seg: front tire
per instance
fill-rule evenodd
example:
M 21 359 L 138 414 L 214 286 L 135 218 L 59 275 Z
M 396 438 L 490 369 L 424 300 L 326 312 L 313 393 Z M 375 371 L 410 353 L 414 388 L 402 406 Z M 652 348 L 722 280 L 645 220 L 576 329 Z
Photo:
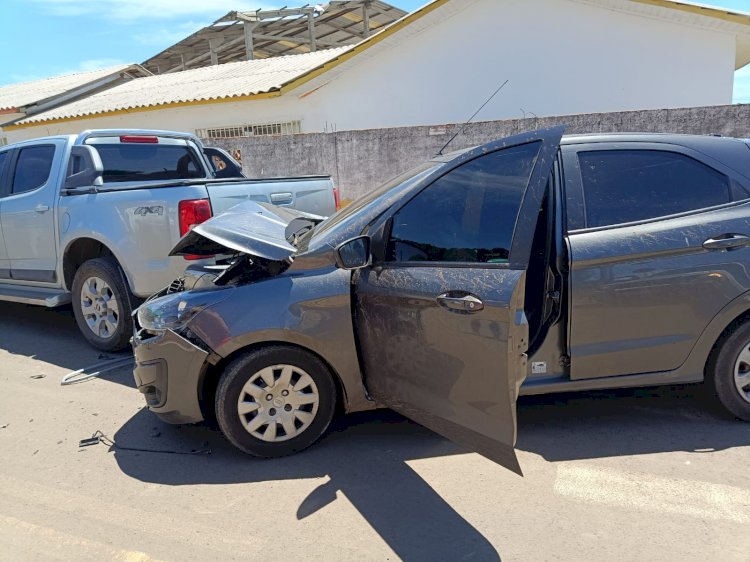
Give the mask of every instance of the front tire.
M 228 440 L 239 449 L 253 456 L 271 458 L 289 455 L 307 448 L 319 439 L 327 429 L 334 414 L 336 403 L 336 386 L 329 370 L 319 358 L 301 349 L 283 346 L 269 346 L 245 353 L 230 363 L 222 374 L 216 391 L 215 412 L 219 426 Z
M 720 346 L 714 363 L 709 373 L 715 393 L 723 406 L 736 417 L 746 421 L 750 421 L 750 322 L 746 322 L 736 329 Z
M 72 286 L 74 314 L 79 328 L 86 340 L 95 348 L 108 352 L 121 350 L 127 348 L 133 330 L 132 317 L 132 305 L 134 298 L 125 281 L 124 275 L 117 261 L 112 256 L 87 260 L 76 271 Z

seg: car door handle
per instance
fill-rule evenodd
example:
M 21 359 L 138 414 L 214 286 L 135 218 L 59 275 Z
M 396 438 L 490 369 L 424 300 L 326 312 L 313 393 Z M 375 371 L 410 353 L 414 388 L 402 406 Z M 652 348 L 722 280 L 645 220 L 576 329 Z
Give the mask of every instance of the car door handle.
M 48 211 L 49 210 L 49 206 L 41 204 L 39 204 L 33 209 L 38 213 L 43 213 Z
M 726 234 L 715 238 L 708 239 L 703 244 L 704 249 L 730 249 L 750 245 L 750 237 L 742 234 Z
M 449 293 L 443 293 L 436 298 L 437 302 L 443 307 L 449 310 L 471 313 L 480 312 L 484 307 L 483 302 L 473 295 L 457 296 L 453 296 Z

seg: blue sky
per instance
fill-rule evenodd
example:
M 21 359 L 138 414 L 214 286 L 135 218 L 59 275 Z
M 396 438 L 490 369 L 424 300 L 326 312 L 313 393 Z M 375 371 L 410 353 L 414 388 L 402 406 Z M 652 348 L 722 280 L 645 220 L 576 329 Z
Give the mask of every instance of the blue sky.
M 275 8 L 313 3 L 313 0 L 285 0 L 281 2 L 270 0 L 0 0 L 0 85 L 132 62 L 142 62 L 231 10 L 254 10 L 260 8 Z M 750 103 L 750 64 L 735 74 L 735 102 Z M 712 4 L 726 8 L 750 12 L 750 0 L 713 0 Z M 410 11 L 424 4 L 428 0 L 391 0 L 393 4 Z

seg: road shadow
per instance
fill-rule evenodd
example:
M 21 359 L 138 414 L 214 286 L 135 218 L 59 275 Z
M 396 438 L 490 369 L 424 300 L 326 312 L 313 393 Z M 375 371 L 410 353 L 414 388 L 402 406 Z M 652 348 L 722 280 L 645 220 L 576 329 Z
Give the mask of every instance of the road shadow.
M 73 371 L 101 363 L 109 359 L 119 359 L 133 356 L 130 349 L 117 353 L 103 353 L 90 346 L 80 333 L 74 317 L 72 309 L 69 305 L 53 309 L 16 303 L 0 302 L 0 348 L 10 353 L 29 357 Z M 102 379 L 133 387 L 132 367 L 124 367 L 101 375 Z
M 187 451 L 209 447 L 212 455 L 180 455 L 113 450 L 120 468 L 128 475 L 141 481 L 170 485 L 246 483 L 328 477 L 327 481 L 301 502 L 296 513 L 297 519 L 302 520 L 336 500 L 337 494 L 345 495 L 383 540 L 404 560 L 500 560 L 500 556 L 488 540 L 434 491 L 405 461 L 410 459 L 436 457 L 466 452 L 448 441 L 388 410 L 355 414 L 335 420 L 332 429 L 320 442 L 304 452 L 288 457 L 272 460 L 254 459 L 235 450 L 217 431 L 205 426 L 169 426 L 161 424 L 150 412 L 143 410 L 126 423 L 115 435 L 117 445 Z
M 301 520 L 335 500 L 338 493 L 345 495 L 386 543 L 404 560 L 464 559 L 499 560 L 499 555 L 489 542 L 410 468 L 406 461 L 465 453 L 464 449 L 386 409 L 340 417 L 320 443 L 297 455 L 275 460 L 253 459 L 236 451 L 216 430 L 204 425 L 168 426 L 144 409 L 118 430 L 114 440 L 121 446 L 180 451 L 213 450 L 211 455 L 181 455 L 113 450 L 119 466 L 128 476 L 146 482 L 168 485 L 229 484 L 326 477 L 330 480 L 311 493 L 298 507 L 297 518 Z M 750 444 L 750 425 L 732 419 L 706 398 L 702 385 L 561 394 L 520 399 L 518 407 L 519 431 L 517 449 L 537 454 L 550 462 L 679 451 L 707 453 Z
M 711 396 L 704 384 L 609 390 L 522 397 L 518 403 L 518 432 L 517 449 L 538 454 L 549 462 L 681 451 L 708 453 L 750 444 L 750 423 L 734 420 Z

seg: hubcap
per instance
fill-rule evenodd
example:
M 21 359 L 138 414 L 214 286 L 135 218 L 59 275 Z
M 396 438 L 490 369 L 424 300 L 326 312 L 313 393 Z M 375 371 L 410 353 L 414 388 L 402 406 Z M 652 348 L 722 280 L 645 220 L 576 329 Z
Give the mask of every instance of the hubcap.
M 112 337 L 117 329 L 120 314 L 118 304 L 111 287 L 99 277 L 88 277 L 83 284 L 80 295 L 81 303 L 81 311 L 88 327 L 98 337 L 106 339 Z
M 281 364 L 265 368 L 252 375 L 242 388 L 238 400 L 238 415 L 245 430 L 258 439 L 268 442 L 279 442 L 288 440 L 304 432 L 314 420 L 319 404 L 319 392 L 313 379 L 303 370 L 296 366 Z
M 734 372 L 734 380 L 737 391 L 745 401 L 750 402 L 750 342 L 748 342 L 740 353 L 735 363 Z

